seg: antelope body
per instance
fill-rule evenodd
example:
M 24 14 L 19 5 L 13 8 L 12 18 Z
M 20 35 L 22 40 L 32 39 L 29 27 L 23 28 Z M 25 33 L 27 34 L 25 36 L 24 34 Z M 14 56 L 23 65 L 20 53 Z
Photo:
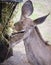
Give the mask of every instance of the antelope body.
M 18 24 L 15 24 L 15 27 L 16 29 L 19 28 L 19 27 L 25 31 L 24 36 L 23 34 L 23 39 L 25 47 L 26 54 L 29 62 L 33 65 L 51 65 L 51 46 L 48 46 L 46 43 L 46 41 L 44 41 L 41 35 L 37 26 L 35 26 L 43 22 L 44 22 L 44 21 L 49 14 L 45 16 L 39 18 L 35 20 L 34 21 L 28 18 L 28 16 L 30 16 L 32 14 L 33 10 L 33 6 L 31 1 L 29 0 L 27 1 L 26 1 L 22 8 L 22 14 L 20 22 L 19 22 L 22 27 L 16 25 Z

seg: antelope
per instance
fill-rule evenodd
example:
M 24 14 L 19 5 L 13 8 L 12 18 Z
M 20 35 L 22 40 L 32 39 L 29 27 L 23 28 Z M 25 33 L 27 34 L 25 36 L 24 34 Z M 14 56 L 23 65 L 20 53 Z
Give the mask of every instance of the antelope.
M 25 48 L 26 53 L 28 61 L 29 62 L 33 65 L 51 65 L 51 46 L 47 45 L 48 43 L 43 39 L 39 30 L 37 26 L 39 24 L 43 23 L 49 14 L 46 15 L 35 20 L 31 20 L 31 19 L 27 17 L 30 16 L 33 12 L 33 6 L 31 1 L 30 0 L 26 1 L 22 7 L 22 12 L 21 19 L 18 26 L 16 23 L 15 26 L 16 30 L 24 30 L 25 31 L 23 36 L 22 37 L 24 42 Z

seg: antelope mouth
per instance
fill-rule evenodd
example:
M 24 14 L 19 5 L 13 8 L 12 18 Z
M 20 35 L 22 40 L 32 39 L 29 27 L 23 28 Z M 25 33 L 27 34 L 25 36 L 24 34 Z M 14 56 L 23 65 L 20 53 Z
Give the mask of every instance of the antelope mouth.
M 24 33 L 23 34 L 27 31 L 23 30 L 20 30 L 22 31 L 18 31 L 14 33 L 12 33 L 11 37 L 15 36 L 16 35 Z

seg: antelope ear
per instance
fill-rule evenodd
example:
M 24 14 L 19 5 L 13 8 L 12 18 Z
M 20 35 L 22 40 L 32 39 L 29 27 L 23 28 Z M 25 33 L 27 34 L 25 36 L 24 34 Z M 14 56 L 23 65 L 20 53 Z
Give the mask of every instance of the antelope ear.
M 39 24 L 43 23 L 47 17 L 50 13 L 48 13 L 48 14 L 35 20 L 33 21 L 36 25 Z
M 31 15 L 33 12 L 33 5 L 31 1 L 29 0 L 27 1 L 26 1 L 22 7 L 22 16 L 26 17 Z

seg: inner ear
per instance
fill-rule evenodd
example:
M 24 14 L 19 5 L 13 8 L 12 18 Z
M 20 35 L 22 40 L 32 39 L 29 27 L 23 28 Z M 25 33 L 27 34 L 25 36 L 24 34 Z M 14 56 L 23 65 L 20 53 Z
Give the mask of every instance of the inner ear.
M 22 15 L 26 17 L 26 16 L 30 16 L 33 12 L 33 5 L 31 1 L 29 0 L 27 1 L 26 1 L 22 7 Z
M 48 14 L 35 20 L 33 21 L 36 25 L 39 24 L 43 23 L 47 17 L 50 13 L 48 13 Z

